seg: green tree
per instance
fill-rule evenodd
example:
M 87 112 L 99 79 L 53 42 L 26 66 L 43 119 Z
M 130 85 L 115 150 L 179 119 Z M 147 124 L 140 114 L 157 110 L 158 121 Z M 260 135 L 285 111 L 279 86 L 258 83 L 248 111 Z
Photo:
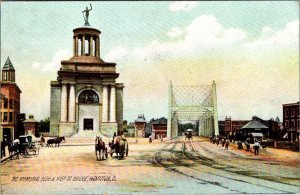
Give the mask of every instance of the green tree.
M 42 132 L 49 132 L 50 130 L 50 118 L 48 117 L 49 118 L 45 118 L 45 119 L 40 121 L 39 124 L 39 131 Z

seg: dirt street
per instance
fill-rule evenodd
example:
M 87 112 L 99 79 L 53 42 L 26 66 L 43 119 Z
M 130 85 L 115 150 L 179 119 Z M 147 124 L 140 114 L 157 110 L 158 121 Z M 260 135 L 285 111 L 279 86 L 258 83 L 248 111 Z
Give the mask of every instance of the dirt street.
M 149 144 L 147 139 L 140 139 L 136 144 L 135 139 L 129 139 L 129 155 L 121 160 L 109 157 L 107 160 L 97 161 L 94 152 L 93 139 L 86 138 L 67 140 L 58 148 L 42 147 L 39 155 L 16 159 L 1 164 L 1 194 L 99 194 L 106 193 L 110 194 L 157 193 L 165 194 L 208 193 L 234 193 L 238 194 L 245 193 L 295 193 L 300 191 L 299 166 L 299 153 L 283 150 L 270 149 L 262 150 L 259 157 L 249 152 L 238 150 L 235 145 L 230 145 L 228 151 L 221 147 L 213 144 L 203 138 L 197 138 L 192 142 L 180 138 L 170 141 L 163 142 L 156 140 Z

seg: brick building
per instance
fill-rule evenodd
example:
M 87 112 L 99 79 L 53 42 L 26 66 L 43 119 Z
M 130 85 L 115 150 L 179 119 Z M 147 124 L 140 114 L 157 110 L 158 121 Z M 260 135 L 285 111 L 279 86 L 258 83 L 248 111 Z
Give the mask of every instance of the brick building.
M 300 124 L 300 114 L 299 109 L 300 111 L 300 105 L 298 101 L 297 103 L 295 103 L 283 104 L 283 126 L 286 133 L 286 137 L 290 140 L 292 141 L 299 140 Z
M 152 137 L 155 139 L 166 138 L 167 136 L 167 119 L 163 117 L 152 121 L 150 121 L 151 131 L 152 129 L 151 133 L 152 131 Z
M 12 140 L 16 138 L 19 134 L 17 130 L 17 116 L 20 112 L 20 97 L 21 91 L 18 86 L 15 82 L 15 70 L 11 62 L 9 57 L 8 57 L 2 69 L 2 75 L 0 84 L 1 88 L 0 95 L 1 100 L 0 104 L 0 108 L 1 118 L 0 116 L 1 124 L 1 140 L 3 140 L 5 136 L 7 140 Z

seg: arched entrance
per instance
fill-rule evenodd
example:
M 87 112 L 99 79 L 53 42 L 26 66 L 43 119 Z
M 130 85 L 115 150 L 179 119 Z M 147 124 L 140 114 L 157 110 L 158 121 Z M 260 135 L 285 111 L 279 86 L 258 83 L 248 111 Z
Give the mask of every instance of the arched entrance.
M 79 131 L 84 130 L 99 131 L 100 127 L 100 119 L 99 121 L 100 115 L 99 117 L 100 109 L 100 95 L 96 90 L 92 89 L 84 89 L 79 92 L 77 97 L 78 109 L 78 127 Z

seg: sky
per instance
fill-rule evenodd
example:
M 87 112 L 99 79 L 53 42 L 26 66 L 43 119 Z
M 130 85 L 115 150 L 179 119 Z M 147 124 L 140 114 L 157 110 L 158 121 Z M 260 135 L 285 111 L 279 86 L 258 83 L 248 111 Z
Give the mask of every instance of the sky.
M 231 116 L 233 120 L 243 119 L 248 120 L 255 115 L 263 119 L 269 119 L 278 116 L 282 121 L 282 104 L 295 102 L 299 101 L 299 3 L 295 1 L 228 1 L 150 2 L 113 2 L 1 2 L 1 68 L 9 55 L 16 72 L 16 82 L 22 91 L 21 98 L 21 112 L 34 115 L 38 121 L 50 116 L 50 80 L 56 80 L 61 60 L 67 60 L 72 57 L 73 37 L 72 30 L 84 24 L 82 11 L 91 3 L 93 8 L 89 16 L 89 24 L 102 32 L 100 38 L 100 56 L 105 62 L 117 62 L 117 71 L 120 75 L 116 82 L 124 83 L 124 120 L 133 121 L 138 115 L 143 113 L 148 121 L 152 118 L 167 117 L 168 103 L 168 86 L 171 80 L 174 85 L 211 85 L 214 79 L 217 86 L 218 116 L 220 120 L 224 120 L 226 116 Z

